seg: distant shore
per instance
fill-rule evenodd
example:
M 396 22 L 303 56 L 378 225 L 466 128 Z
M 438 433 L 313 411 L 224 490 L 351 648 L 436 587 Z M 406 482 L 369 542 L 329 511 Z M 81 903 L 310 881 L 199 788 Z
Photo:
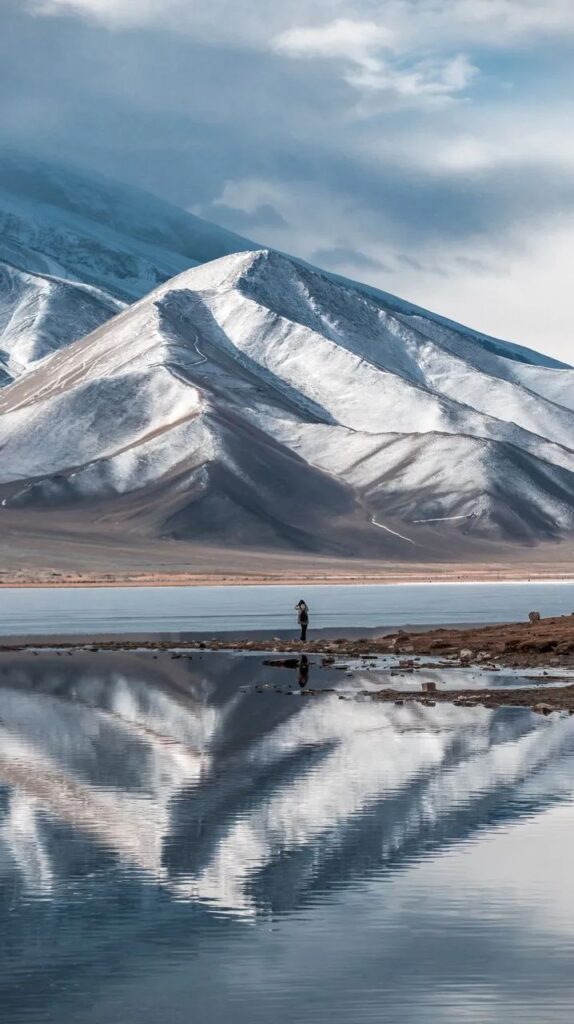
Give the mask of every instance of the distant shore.
M 554 569 L 548 572 L 536 571 L 525 573 L 523 569 L 518 570 L 473 569 L 438 572 L 433 568 L 432 572 L 416 571 L 343 574 L 300 573 L 294 574 L 224 574 L 206 573 L 150 574 L 118 576 L 110 575 L 70 575 L 60 574 L 35 576 L 5 575 L 0 578 L 0 589 L 65 589 L 70 588 L 169 587 L 308 586 L 339 586 L 350 585 L 357 586 L 411 584 L 460 584 L 501 583 L 514 584 L 541 583 L 574 583 L 574 571 L 567 571 L 562 573 Z

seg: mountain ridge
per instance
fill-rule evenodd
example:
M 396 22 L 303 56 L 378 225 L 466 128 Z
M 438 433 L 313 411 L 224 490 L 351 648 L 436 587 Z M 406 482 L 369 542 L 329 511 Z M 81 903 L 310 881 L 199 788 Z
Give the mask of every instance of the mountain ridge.
M 453 327 L 441 338 L 436 320 L 389 312 L 382 303 L 272 250 L 250 250 L 192 268 L 163 284 L 82 339 L 58 351 L 0 393 L 0 495 L 6 508 L 36 509 L 78 506 L 78 514 L 89 517 L 91 507 L 130 507 L 131 528 L 166 538 L 360 555 L 440 553 L 445 544 L 473 548 L 483 542 L 530 543 L 569 536 L 574 526 L 574 411 L 544 396 L 550 373 L 574 381 L 574 371 L 521 362 L 474 342 L 462 328 L 459 356 Z
M 67 282 L 95 286 L 116 301 L 133 302 L 184 270 L 235 252 L 261 249 L 258 244 L 196 216 L 146 192 L 96 174 L 62 164 L 48 163 L 20 153 L 5 153 L 0 159 L 0 263 L 27 274 L 59 278 L 61 287 Z M 421 316 L 429 331 L 431 322 L 443 333 L 453 327 L 459 345 L 464 334 L 471 343 L 479 342 L 495 354 L 501 350 L 518 363 L 559 368 L 566 364 L 510 342 L 501 342 L 373 287 L 321 270 L 325 277 L 384 305 L 386 309 L 413 320 Z M 6 301 L 4 284 L 0 278 L 0 318 Z M 68 344 L 71 339 L 64 331 L 60 344 Z M 295 260 L 302 268 L 315 269 L 302 260 Z M 81 318 L 77 338 L 88 332 L 82 329 Z M 13 377 L 0 378 L 0 386 Z M 34 359 L 21 368 L 24 372 Z M 33 319 L 33 306 L 28 315 Z

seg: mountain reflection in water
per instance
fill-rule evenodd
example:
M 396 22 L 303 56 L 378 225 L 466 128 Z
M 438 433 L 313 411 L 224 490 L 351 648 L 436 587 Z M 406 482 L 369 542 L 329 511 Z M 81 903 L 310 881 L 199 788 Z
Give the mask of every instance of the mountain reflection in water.
M 165 654 L 3 655 L 0 666 L 0 996 L 4 1021 L 151 1021 L 226 1020 L 233 1002 L 236 1021 L 425 1021 L 464 1020 L 569 1021 L 571 930 L 562 926 L 574 901 L 572 892 L 564 893 L 560 865 L 574 836 L 573 785 L 574 722 L 567 718 L 545 719 L 526 711 L 383 705 L 333 694 L 305 698 L 256 687 L 263 682 L 298 691 L 297 672 L 264 668 L 258 658 L 208 654 L 175 660 Z

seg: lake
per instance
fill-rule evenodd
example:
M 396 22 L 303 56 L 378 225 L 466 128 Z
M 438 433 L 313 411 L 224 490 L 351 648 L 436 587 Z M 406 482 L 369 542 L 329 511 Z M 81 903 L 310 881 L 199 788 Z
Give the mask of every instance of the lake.
M 574 837 L 574 719 L 509 709 L 383 705 L 361 695 L 363 676 L 346 677 L 311 660 L 311 683 L 336 691 L 303 699 L 293 671 L 263 667 L 261 657 L 196 652 L 177 661 L 168 654 L 75 651 L 70 654 L 19 652 L 0 654 L 0 1002 L 3 1024 L 191 1024 L 292 1024 L 447 1024 L 571 1024 L 574 987 L 572 978 L 574 895 L 570 866 Z
M 215 587 L 0 589 L 0 635 L 114 633 L 193 633 L 285 631 L 295 629 L 294 605 L 302 596 L 311 604 L 311 629 L 328 629 L 394 627 L 406 625 L 491 622 L 525 619 L 530 610 L 540 610 L 543 615 L 570 614 L 574 609 L 574 582 L 535 582 L 531 583 L 463 584 L 421 584 L 342 586 L 219 586 Z

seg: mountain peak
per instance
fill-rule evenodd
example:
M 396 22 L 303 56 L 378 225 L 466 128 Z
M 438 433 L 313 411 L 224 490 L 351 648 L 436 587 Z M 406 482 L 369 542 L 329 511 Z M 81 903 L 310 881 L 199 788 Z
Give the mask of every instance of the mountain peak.
M 0 499 L 4 524 L 12 513 L 42 517 L 54 505 L 74 522 L 110 522 L 148 537 L 188 538 L 208 543 L 414 558 L 456 558 L 495 550 L 498 543 L 562 538 L 574 529 L 574 371 L 534 352 L 491 339 L 389 295 L 334 276 L 274 250 L 263 249 L 138 194 L 130 197 L 125 188 L 55 171 L 46 181 L 35 164 L 19 182 L 0 165 L 0 257 L 0 384 Z

